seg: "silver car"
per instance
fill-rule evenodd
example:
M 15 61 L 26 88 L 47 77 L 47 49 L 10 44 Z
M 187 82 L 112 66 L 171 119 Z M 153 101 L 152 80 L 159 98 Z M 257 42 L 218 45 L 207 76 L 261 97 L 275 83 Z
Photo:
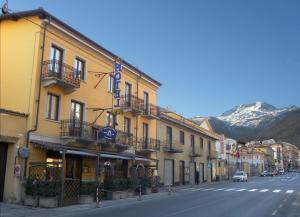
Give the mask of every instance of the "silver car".
M 243 171 L 238 171 L 233 175 L 233 179 L 234 183 L 236 181 L 246 181 L 247 183 L 247 173 Z

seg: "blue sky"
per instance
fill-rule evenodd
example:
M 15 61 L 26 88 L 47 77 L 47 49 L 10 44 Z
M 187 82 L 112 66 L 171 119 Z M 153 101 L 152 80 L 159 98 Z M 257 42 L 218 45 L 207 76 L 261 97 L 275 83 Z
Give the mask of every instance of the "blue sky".
M 300 105 L 300 1 L 296 0 L 172 0 L 126 0 L 71 1 L 49 0 L 45 1 L 37 0 L 9 0 L 9 9 L 20 10 L 26 10 L 36 8 L 41 6 L 51 13 L 100 44 L 139 68 L 163 84 L 159 92 L 159 106 L 170 106 L 179 113 L 189 117 L 197 115 L 207 116 L 220 114 L 238 104 L 265 101 L 278 107 L 283 107 L 291 105 Z

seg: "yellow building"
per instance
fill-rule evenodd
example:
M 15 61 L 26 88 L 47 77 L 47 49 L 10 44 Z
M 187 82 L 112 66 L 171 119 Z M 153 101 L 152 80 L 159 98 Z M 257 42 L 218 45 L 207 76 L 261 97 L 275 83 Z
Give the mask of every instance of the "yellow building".
M 181 116 L 173 112 L 163 111 L 159 115 L 160 119 L 157 122 L 157 137 L 160 141 L 161 145 L 161 151 L 157 153 L 158 167 L 158 174 L 161 178 L 161 183 L 167 186 L 172 185 L 196 184 L 204 182 L 210 182 L 215 175 L 216 171 L 216 157 L 215 146 L 214 144 L 217 138 L 214 134 L 196 124 L 188 119 Z
M 39 176 L 43 179 L 53 179 L 53 168 L 59 169 L 65 179 L 71 179 L 75 182 L 85 180 L 103 180 L 111 175 L 125 178 L 137 172 L 139 166 L 150 173 L 156 168 L 156 152 L 159 148 L 159 143 L 156 139 L 157 106 L 157 92 L 161 84 L 149 76 L 42 9 L 9 14 L 0 16 L 0 40 L 1 45 L 0 84 L 0 168 L 7 168 L 0 171 L 0 200 L 15 202 L 21 202 L 21 181 L 30 176 Z M 114 126 L 117 132 L 116 139 L 112 135 Z

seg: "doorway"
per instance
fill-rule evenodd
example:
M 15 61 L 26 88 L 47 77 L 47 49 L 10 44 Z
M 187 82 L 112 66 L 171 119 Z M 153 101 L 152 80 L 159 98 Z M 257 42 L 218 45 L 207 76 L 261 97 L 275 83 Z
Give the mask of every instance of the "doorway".
M 0 143 L 0 202 L 3 201 L 4 188 L 5 178 L 6 168 L 7 154 L 8 144 L 6 143 Z
M 196 172 L 195 162 L 190 162 L 190 177 L 189 184 L 194 185 L 195 183 L 195 170 Z
M 204 163 L 200 163 L 200 169 L 199 173 L 200 177 L 199 179 L 200 183 L 203 183 L 204 181 Z
M 77 179 L 81 180 L 82 172 L 82 158 L 78 157 L 66 157 L 66 178 L 73 179 Z
M 185 183 L 185 168 L 184 161 L 180 160 L 182 161 L 179 161 L 179 173 L 180 185 L 184 185 Z
M 164 185 L 167 186 L 173 186 L 174 182 L 174 161 L 172 160 L 165 159 L 164 164 Z

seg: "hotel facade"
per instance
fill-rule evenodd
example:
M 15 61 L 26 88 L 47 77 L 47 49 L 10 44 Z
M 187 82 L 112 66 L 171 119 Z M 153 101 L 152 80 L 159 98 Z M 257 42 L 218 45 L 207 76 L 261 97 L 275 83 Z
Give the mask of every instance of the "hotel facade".
M 80 184 L 84 181 L 106 182 L 110 178 L 150 177 L 161 176 L 159 184 L 170 185 L 193 184 L 212 180 L 216 175 L 217 167 L 214 142 L 219 138 L 211 129 L 206 129 L 176 114 L 160 110 L 157 105 L 157 93 L 161 85 L 159 82 L 42 9 L 9 14 L 0 16 L 0 38 L 1 48 L 0 83 L 0 201 L 21 203 L 25 194 L 23 185 L 29 178 L 45 181 L 58 180 L 62 182 L 61 192 L 69 190 L 72 194 L 64 193 L 61 197 L 62 206 L 76 202 Z

